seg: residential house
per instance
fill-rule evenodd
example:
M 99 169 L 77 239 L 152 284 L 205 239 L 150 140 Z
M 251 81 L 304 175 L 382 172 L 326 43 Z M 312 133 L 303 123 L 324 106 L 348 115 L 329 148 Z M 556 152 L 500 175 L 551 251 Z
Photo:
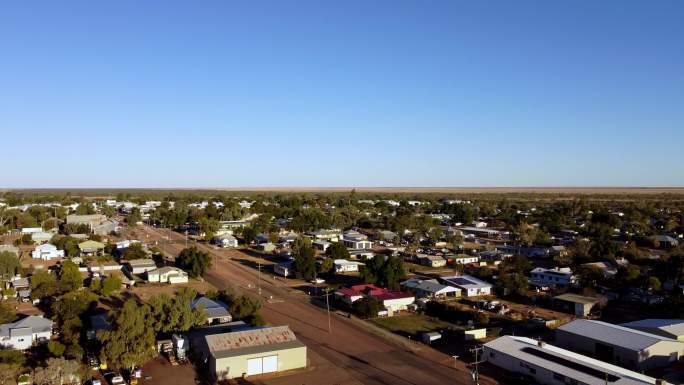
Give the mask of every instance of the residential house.
M 31 233 L 31 237 L 33 242 L 39 244 L 47 242 L 49 242 L 55 234 L 51 232 L 44 232 L 43 231 L 39 232 Z
M 626 327 L 595 320 L 578 319 L 557 327 L 555 341 L 560 346 L 581 353 L 586 353 L 600 360 L 633 370 L 642 371 L 669 366 L 679 360 L 684 353 L 684 342 Z
M 349 305 L 358 300 L 364 297 L 371 297 L 377 299 L 380 303 L 387 311 L 390 316 L 399 311 L 407 310 L 409 305 L 415 303 L 415 296 L 409 293 L 397 291 L 391 291 L 387 289 L 377 287 L 371 284 L 362 284 L 352 286 L 348 288 L 340 288 L 335 292 L 335 296 Z
M 666 235 L 653 235 L 651 239 L 656 247 L 664 249 L 668 249 L 673 248 L 678 246 L 679 242 L 678 240 L 670 236 Z
M 454 298 L 460 297 L 461 293 L 461 290 L 455 287 L 439 283 L 439 281 L 435 279 L 430 279 L 426 280 L 417 278 L 412 278 L 401 283 L 402 287 L 411 292 L 415 293 L 417 298 L 437 299 Z
M 368 240 L 367 236 L 358 232 L 354 230 L 351 230 L 344 232 L 342 240 L 345 247 L 349 249 L 372 249 L 372 242 Z
M 618 271 L 616 267 L 607 262 L 592 262 L 586 263 L 581 265 L 581 266 L 595 269 L 599 270 L 603 273 L 604 277 L 609 278 L 614 277 Z
M 580 317 L 585 317 L 589 315 L 591 311 L 600 301 L 596 298 L 583 296 L 570 293 L 566 293 L 555 297 L 554 298 L 554 302 L 556 306 L 562 310 Z
M 238 239 L 231 235 L 219 235 L 221 236 L 216 236 L 214 239 L 214 243 L 219 246 L 223 248 L 233 248 L 238 247 Z
M 440 256 L 436 255 L 423 254 L 419 254 L 415 257 L 421 265 L 435 268 L 442 267 L 446 266 L 447 260 Z
M 458 265 L 464 265 L 474 263 L 479 263 L 480 259 L 481 258 L 477 255 L 458 254 L 456 255 L 447 257 L 452 260 L 453 260 L 454 263 Z
M 206 324 L 211 325 L 222 324 L 227 323 L 232 321 L 232 317 L 228 309 L 229 309 L 228 305 L 219 300 L 215 300 L 204 297 L 198 297 L 192 301 L 191 308 L 195 310 L 202 308 L 206 317 Z
M 291 261 L 286 261 L 273 265 L 274 271 L 275 273 L 280 275 L 284 277 L 288 277 L 292 272 L 292 268 L 293 262 Z
M 268 242 L 266 243 L 261 243 L 256 246 L 256 249 L 262 252 L 266 253 L 270 253 L 276 250 L 276 245 L 272 243 Z
M 134 259 L 126 262 L 128 269 L 131 274 L 142 274 L 157 268 L 155 261 L 151 259 Z
M 388 243 L 393 243 L 398 240 L 398 238 L 397 234 L 391 231 L 387 230 L 380 230 L 375 234 L 375 238 L 376 240 Z
M 467 297 L 487 295 L 491 294 L 492 285 L 484 281 L 468 275 L 460 275 L 458 276 L 450 276 L 440 277 L 439 281 L 445 284 L 461 289 L 463 295 Z
M 6 348 L 21 350 L 26 350 L 30 348 L 34 342 L 47 342 L 50 338 L 52 334 L 53 321 L 39 316 L 29 316 L 18 321 L 0 325 L 0 346 Z
M 565 286 L 576 283 L 577 279 L 570 268 L 566 267 L 561 268 L 557 267 L 550 269 L 539 267 L 532 269 L 529 276 L 531 276 L 530 280 L 534 285 Z
M 167 283 L 172 284 L 187 283 L 189 280 L 188 274 L 184 271 L 178 268 L 170 266 L 165 266 L 160 268 L 148 271 L 147 272 L 147 280 L 150 282 Z
M 51 244 L 43 244 L 38 246 L 32 251 L 31 256 L 34 259 L 40 259 L 46 261 L 58 258 L 64 258 L 65 255 L 64 250 L 58 250 L 56 246 Z
M 375 255 L 373 251 L 369 249 L 348 249 L 349 255 L 350 253 L 350 258 L 355 259 L 366 260 L 373 259 Z
M 360 262 L 354 261 L 350 261 L 343 259 L 336 259 L 333 261 L 335 273 L 339 273 L 354 272 L 358 272 L 360 266 L 364 266 L 365 264 Z
M 316 240 L 312 242 L 312 247 L 313 245 L 314 249 L 319 250 L 325 252 L 330 247 L 332 243 L 327 241 L 321 240 Z
M 321 229 L 311 233 L 309 233 L 314 239 L 319 240 L 331 242 L 338 242 L 341 238 L 341 231 L 337 229 Z
M 103 243 L 91 240 L 87 240 L 78 244 L 78 247 L 80 251 L 81 255 L 92 256 L 101 255 L 104 250 L 105 246 Z

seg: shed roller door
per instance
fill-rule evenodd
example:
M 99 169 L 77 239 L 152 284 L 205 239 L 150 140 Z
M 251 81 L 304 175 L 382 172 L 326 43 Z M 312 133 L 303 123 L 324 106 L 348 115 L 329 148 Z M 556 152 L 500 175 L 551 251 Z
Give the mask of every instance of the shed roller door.
M 247 375 L 256 375 L 261 374 L 263 369 L 262 362 L 262 358 L 256 358 L 254 359 L 249 359 L 247 362 Z
M 278 369 L 278 357 L 274 355 L 275 356 L 272 356 L 264 357 L 262 367 L 263 365 L 263 373 L 269 373 L 276 372 Z

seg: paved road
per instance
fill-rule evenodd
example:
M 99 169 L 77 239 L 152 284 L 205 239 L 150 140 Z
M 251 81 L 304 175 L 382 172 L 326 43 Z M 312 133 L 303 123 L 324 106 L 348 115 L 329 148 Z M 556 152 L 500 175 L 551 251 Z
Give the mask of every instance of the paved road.
M 422 347 L 409 350 L 404 346 L 377 335 L 370 330 L 371 326 L 333 314 L 331 318 L 332 333 L 328 333 L 328 319 L 326 311 L 312 304 L 305 294 L 295 293 L 280 282 L 273 280 L 270 274 L 261 274 L 261 293 L 265 299 L 262 315 L 270 324 L 287 324 L 309 348 L 311 360 L 316 369 L 301 375 L 271 379 L 263 382 L 270 384 L 306 383 L 311 384 L 351 384 L 355 383 L 372 384 L 420 385 L 427 384 L 472 384 L 469 371 L 462 362 L 456 362 L 449 356 L 428 347 Z M 251 258 L 237 250 L 219 250 L 197 242 L 196 246 L 210 253 L 214 257 L 212 269 L 205 275 L 205 279 L 218 288 L 241 287 L 256 291 L 257 273 L 254 269 L 241 264 Z M 185 245 L 185 236 L 167 230 L 144 227 L 150 240 L 169 239 L 159 243 L 163 250 L 175 256 Z M 491 379 L 481 378 L 480 384 L 497 384 Z

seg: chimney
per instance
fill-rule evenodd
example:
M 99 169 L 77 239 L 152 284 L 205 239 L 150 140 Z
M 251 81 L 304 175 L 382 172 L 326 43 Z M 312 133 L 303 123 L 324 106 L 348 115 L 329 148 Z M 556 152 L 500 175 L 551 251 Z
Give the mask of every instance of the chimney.
M 539 348 L 544 348 L 545 344 L 545 342 L 540 338 L 539 340 L 538 338 L 537 344 Z

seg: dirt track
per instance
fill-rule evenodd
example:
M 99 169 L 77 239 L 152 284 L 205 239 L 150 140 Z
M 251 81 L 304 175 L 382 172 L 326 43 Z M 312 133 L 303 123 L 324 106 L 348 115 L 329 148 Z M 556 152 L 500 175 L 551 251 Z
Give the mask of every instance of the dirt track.
M 309 303 L 307 294 L 294 292 L 278 281 L 273 281 L 269 274 L 262 274 L 261 289 L 265 301 L 262 314 L 270 324 L 288 324 L 309 348 L 312 370 L 300 374 L 259 381 L 266 384 L 401 384 L 411 385 L 434 384 L 471 384 L 469 371 L 461 361 L 454 363 L 454 358 L 427 347 L 421 347 L 409 350 L 404 346 L 378 336 L 356 321 L 337 315 L 331 317 L 332 333 L 328 333 L 328 317 L 324 310 Z M 200 248 L 210 252 L 214 257 L 213 267 L 204 278 L 218 288 L 239 287 L 256 293 L 257 271 L 232 259 L 242 252 L 231 250 L 218 250 L 199 243 Z M 183 235 L 164 230 L 145 228 L 151 239 L 159 239 L 166 236 L 170 239 L 160 244 L 165 251 L 175 255 L 185 246 L 185 239 Z M 481 378 L 481 384 L 496 384 L 493 380 Z

